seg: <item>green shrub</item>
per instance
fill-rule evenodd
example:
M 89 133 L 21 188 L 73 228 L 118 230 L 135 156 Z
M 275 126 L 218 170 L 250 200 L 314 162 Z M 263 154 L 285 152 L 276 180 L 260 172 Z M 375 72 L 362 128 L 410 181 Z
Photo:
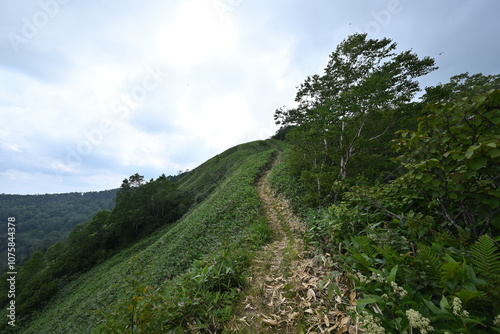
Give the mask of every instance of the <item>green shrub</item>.
M 165 332 L 205 331 L 212 332 L 220 330 L 225 322 L 231 319 L 234 305 L 240 290 L 246 283 L 244 274 L 250 263 L 251 253 L 237 245 L 233 245 L 222 250 L 214 256 L 194 262 L 188 271 L 162 287 L 151 287 L 139 281 L 145 279 L 145 273 L 138 271 L 121 286 L 123 297 L 106 312 L 101 311 L 103 318 L 95 333 L 142 333 Z
M 500 121 L 500 90 L 495 90 L 468 100 L 429 106 L 430 115 L 421 119 L 417 132 L 402 131 L 402 139 L 395 141 L 395 148 L 401 155 L 399 159 L 407 170 L 405 174 L 392 183 L 366 187 L 353 187 L 345 194 L 343 203 L 322 209 L 309 218 L 309 229 L 305 236 L 307 242 L 335 256 L 337 271 L 351 273 L 351 281 L 361 299 L 357 303 L 355 311 L 346 309 L 354 317 L 359 317 L 365 329 L 374 332 L 400 333 L 418 331 L 422 333 L 500 333 L 500 292 L 500 246 L 491 236 L 498 236 L 500 196 L 498 189 L 500 170 L 500 134 L 498 125 Z M 332 275 L 326 275 L 323 281 L 334 283 Z
M 421 194 L 423 202 L 432 210 L 439 214 L 445 228 L 450 225 L 456 234 L 461 228 L 476 238 L 486 233 L 496 235 L 500 228 L 500 220 L 497 214 L 500 210 L 500 191 L 498 187 L 500 179 L 500 90 L 494 90 L 471 99 L 463 99 L 453 103 L 434 104 L 427 107 L 429 115 L 420 119 L 417 131 L 400 131 L 402 138 L 394 141 L 394 149 L 401 154 L 399 159 L 408 171 L 398 182 L 406 191 Z

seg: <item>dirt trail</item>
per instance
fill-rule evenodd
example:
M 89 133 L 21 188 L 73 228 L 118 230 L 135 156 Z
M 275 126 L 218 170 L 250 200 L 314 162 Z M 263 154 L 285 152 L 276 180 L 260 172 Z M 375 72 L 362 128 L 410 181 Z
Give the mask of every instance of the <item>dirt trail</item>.
M 321 286 L 320 282 L 325 275 L 333 270 L 334 264 L 328 254 L 311 257 L 302 244 L 303 225 L 298 217 L 293 214 L 287 200 L 276 194 L 270 187 L 269 176 L 273 168 L 280 162 L 282 152 L 278 152 L 272 166 L 257 183 L 257 187 L 268 223 L 273 235 L 273 241 L 258 252 L 251 267 L 248 279 L 249 286 L 244 292 L 244 296 L 234 318 L 226 327 L 226 332 L 249 333 L 323 333 L 358 333 L 350 317 L 345 311 L 345 306 L 355 306 L 356 294 L 349 291 L 348 282 L 344 276 L 337 276 L 333 282 L 341 291 L 332 298 L 328 297 L 327 288 L 328 284 Z
M 295 321 L 299 316 L 295 300 L 298 282 L 295 280 L 293 268 L 297 268 L 303 247 L 300 238 L 293 237 L 301 228 L 300 220 L 293 214 L 286 200 L 275 195 L 269 184 L 269 176 L 272 169 L 279 163 L 281 156 L 280 151 L 274 161 L 272 166 L 258 182 L 257 187 L 269 226 L 272 231 L 274 241 L 266 246 L 259 252 L 254 260 L 248 281 L 250 286 L 246 294 L 242 309 L 237 318 L 229 324 L 229 330 L 234 331 L 252 333 L 266 332 L 283 333 L 295 333 Z

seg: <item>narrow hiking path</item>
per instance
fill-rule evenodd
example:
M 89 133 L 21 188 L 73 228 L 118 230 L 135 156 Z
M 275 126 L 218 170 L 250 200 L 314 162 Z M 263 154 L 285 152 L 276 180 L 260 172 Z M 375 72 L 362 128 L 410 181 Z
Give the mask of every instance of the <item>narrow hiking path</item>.
M 353 304 L 355 295 L 349 294 L 347 289 L 343 289 L 342 277 L 338 277 L 335 283 L 342 291 L 340 296 L 336 295 L 335 306 L 322 300 L 327 294 L 328 285 L 320 287 L 320 280 L 334 266 L 327 255 L 313 258 L 303 245 L 302 238 L 305 227 L 299 218 L 293 214 L 287 200 L 272 190 L 269 180 L 272 169 L 281 161 L 281 152 L 278 150 L 271 167 L 258 181 L 256 185 L 268 223 L 273 235 L 273 241 L 257 252 L 248 276 L 248 287 L 245 291 L 235 317 L 226 327 L 227 332 L 250 333 L 325 333 L 351 331 L 353 326 L 349 316 L 338 308 L 346 299 L 348 304 Z
M 291 333 L 295 332 L 295 320 L 299 315 L 295 309 L 296 302 L 287 295 L 288 290 L 294 290 L 295 283 L 292 277 L 292 269 L 300 259 L 302 248 L 301 239 L 293 237 L 301 228 L 300 220 L 293 214 L 287 202 L 274 194 L 269 183 L 269 176 L 273 168 L 280 162 L 282 152 L 278 151 L 271 168 L 264 174 L 256 184 L 262 204 L 264 212 L 273 236 L 273 242 L 265 246 L 256 254 L 248 279 L 249 287 L 246 292 L 244 300 L 240 308 L 240 314 L 229 325 L 229 331 L 256 333 L 263 332 L 274 332 Z

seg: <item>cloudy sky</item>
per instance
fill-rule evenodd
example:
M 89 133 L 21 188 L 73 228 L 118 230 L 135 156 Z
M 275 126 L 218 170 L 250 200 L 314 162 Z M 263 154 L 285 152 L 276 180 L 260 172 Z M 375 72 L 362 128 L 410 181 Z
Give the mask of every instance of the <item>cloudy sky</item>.
M 435 57 L 439 69 L 420 80 L 422 87 L 447 82 L 451 76 L 465 72 L 489 74 L 500 74 L 499 1 L 495 0 L 439 1 L 386 0 L 382 1 L 292 0 L 87 0 L 3 0 L 0 15 L 0 193 L 31 194 L 102 190 L 119 187 L 123 179 L 137 172 L 148 179 L 194 168 L 213 156 L 237 144 L 270 137 L 277 130 L 272 121 L 274 110 L 284 105 L 292 106 L 297 87 L 307 76 L 322 72 L 330 54 L 343 39 L 354 32 L 367 32 L 371 38 L 389 37 L 398 43 L 398 51 L 413 49 L 418 55 Z

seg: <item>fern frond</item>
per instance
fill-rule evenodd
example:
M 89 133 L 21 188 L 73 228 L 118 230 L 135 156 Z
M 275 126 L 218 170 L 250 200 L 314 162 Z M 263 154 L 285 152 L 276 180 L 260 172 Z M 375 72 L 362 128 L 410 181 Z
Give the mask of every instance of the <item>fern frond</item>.
M 379 253 L 377 249 L 375 247 L 373 240 L 366 236 L 357 236 L 352 238 L 353 244 L 367 256 L 370 258 L 375 258 Z
M 497 246 L 491 237 L 487 235 L 483 235 L 472 245 L 471 250 L 473 257 L 472 262 L 477 268 L 479 273 L 486 277 L 496 276 L 500 275 L 500 253 Z
M 382 258 L 384 258 L 388 260 L 393 258 L 397 256 L 397 252 L 392 247 L 388 245 L 378 246 L 374 245 L 376 246 L 373 246 L 377 252 L 381 254 Z
M 422 244 L 418 245 L 419 252 L 424 264 L 424 269 L 428 277 L 432 280 L 438 282 L 441 280 L 441 268 L 444 263 L 439 256 L 437 252 L 430 247 Z

